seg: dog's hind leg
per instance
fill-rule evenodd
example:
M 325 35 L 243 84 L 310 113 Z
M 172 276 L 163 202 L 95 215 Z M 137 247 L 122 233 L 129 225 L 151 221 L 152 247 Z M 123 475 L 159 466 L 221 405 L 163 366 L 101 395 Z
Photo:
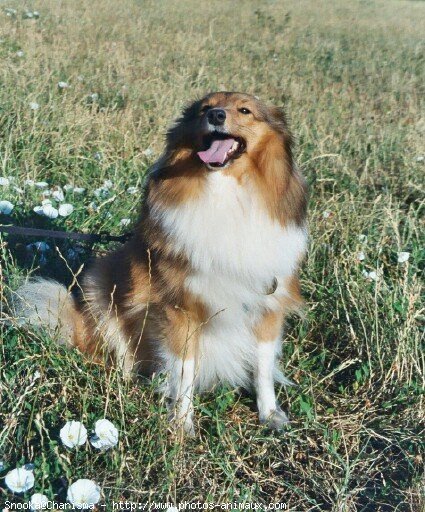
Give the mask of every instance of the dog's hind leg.
M 193 397 L 196 375 L 196 360 L 197 346 L 199 339 L 199 328 L 200 322 L 195 314 L 175 308 L 169 307 L 166 312 L 168 322 L 164 344 L 164 363 L 167 376 L 166 398 L 168 399 L 170 416 L 173 426 L 182 427 L 187 434 L 193 436 L 195 432 L 193 421 Z
M 125 380 L 130 380 L 135 376 L 136 365 L 135 356 L 129 342 L 125 340 L 123 335 L 119 333 L 116 338 L 115 342 L 116 350 L 116 356 L 118 367 L 121 368 L 123 376 Z
M 195 432 L 193 421 L 193 399 L 195 372 L 195 361 L 193 358 L 184 360 L 170 354 L 168 363 L 169 367 L 167 373 L 168 382 L 167 391 L 167 396 L 169 403 L 170 421 L 178 427 L 182 427 L 185 432 L 190 436 L 194 436 Z

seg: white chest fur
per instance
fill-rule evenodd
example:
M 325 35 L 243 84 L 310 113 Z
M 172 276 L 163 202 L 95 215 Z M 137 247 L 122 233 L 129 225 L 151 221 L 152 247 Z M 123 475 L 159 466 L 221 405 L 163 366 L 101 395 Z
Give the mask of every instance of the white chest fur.
M 208 362 L 207 366 L 200 370 L 200 387 L 207 387 L 218 377 L 237 385 L 244 383 L 250 360 L 254 358 L 255 346 L 251 327 L 263 309 L 278 307 L 278 298 L 286 294 L 285 279 L 293 274 L 306 247 L 306 230 L 296 226 L 283 227 L 269 216 L 254 192 L 241 185 L 232 177 L 224 175 L 219 171 L 209 174 L 207 186 L 199 199 L 174 208 L 154 210 L 154 214 L 159 215 L 162 224 L 177 252 L 183 252 L 191 263 L 193 270 L 186 280 L 186 287 L 208 307 L 212 318 L 204 328 L 200 346 L 202 359 Z M 278 278 L 278 288 L 273 295 L 265 295 L 274 278 Z
M 306 247 L 306 229 L 291 225 L 284 228 L 276 221 L 271 219 L 254 192 L 247 187 L 239 184 L 233 177 L 224 175 L 220 172 L 212 172 L 208 177 L 208 184 L 200 198 L 177 207 L 154 210 L 154 214 L 159 215 L 163 226 L 171 239 L 176 252 L 183 252 L 190 260 L 195 271 L 208 275 L 233 278 L 255 288 L 269 285 L 274 276 L 287 276 L 292 274 Z

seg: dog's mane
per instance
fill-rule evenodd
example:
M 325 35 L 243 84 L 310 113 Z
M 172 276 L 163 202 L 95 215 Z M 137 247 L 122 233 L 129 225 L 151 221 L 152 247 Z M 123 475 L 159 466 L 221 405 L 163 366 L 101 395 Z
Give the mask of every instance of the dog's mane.
M 270 127 L 269 135 L 259 149 L 251 155 L 249 172 L 254 179 L 256 186 L 272 216 L 278 219 L 283 225 L 290 222 L 300 225 L 304 224 L 307 207 L 307 189 L 305 181 L 297 169 L 293 155 L 294 139 L 288 127 L 287 117 L 284 108 L 266 105 L 258 100 L 257 107 L 262 120 Z M 186 107 L 181 115 L 167 132 L 165 151 L 150 171 L 147 181 L 147 191 L 153 201 L 162 201 L 168 203 L 183 202 L 199 195 L 199 188 L 205 185 L 205 174 L 202 163 L 197 157 L 193 147 L 194 132 L 199 115 L 199 110 L 203 100 L 198 99 Z M 236 93 L 225 93 L 229 95 Z

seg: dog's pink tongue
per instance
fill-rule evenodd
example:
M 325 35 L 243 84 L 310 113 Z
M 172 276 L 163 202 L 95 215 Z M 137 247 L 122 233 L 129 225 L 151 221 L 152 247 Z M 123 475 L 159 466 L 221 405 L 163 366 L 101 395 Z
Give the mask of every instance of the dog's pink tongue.
M 221 164 L 225 161 L 227 153 L 232 147 L 235 140 L 232 138 L 221 140 L 214 140 L 211 145 L 209 149 L 197 153 L 198 155 L 204 163 L 217 163 Z

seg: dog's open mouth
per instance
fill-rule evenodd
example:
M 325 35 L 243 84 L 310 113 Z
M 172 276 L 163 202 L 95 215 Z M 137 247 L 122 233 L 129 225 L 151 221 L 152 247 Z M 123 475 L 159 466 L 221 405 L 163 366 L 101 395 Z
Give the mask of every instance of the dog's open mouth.
M 228 134 L 215 132 L 207 135 L 204 139 L 204 146 L 206 149 L 197 153 L 202 161 L 212 167 L 223 167 L 230 161 L 239 157 L 246 150 L 246 142 L 241 138 L 232 136 Z

